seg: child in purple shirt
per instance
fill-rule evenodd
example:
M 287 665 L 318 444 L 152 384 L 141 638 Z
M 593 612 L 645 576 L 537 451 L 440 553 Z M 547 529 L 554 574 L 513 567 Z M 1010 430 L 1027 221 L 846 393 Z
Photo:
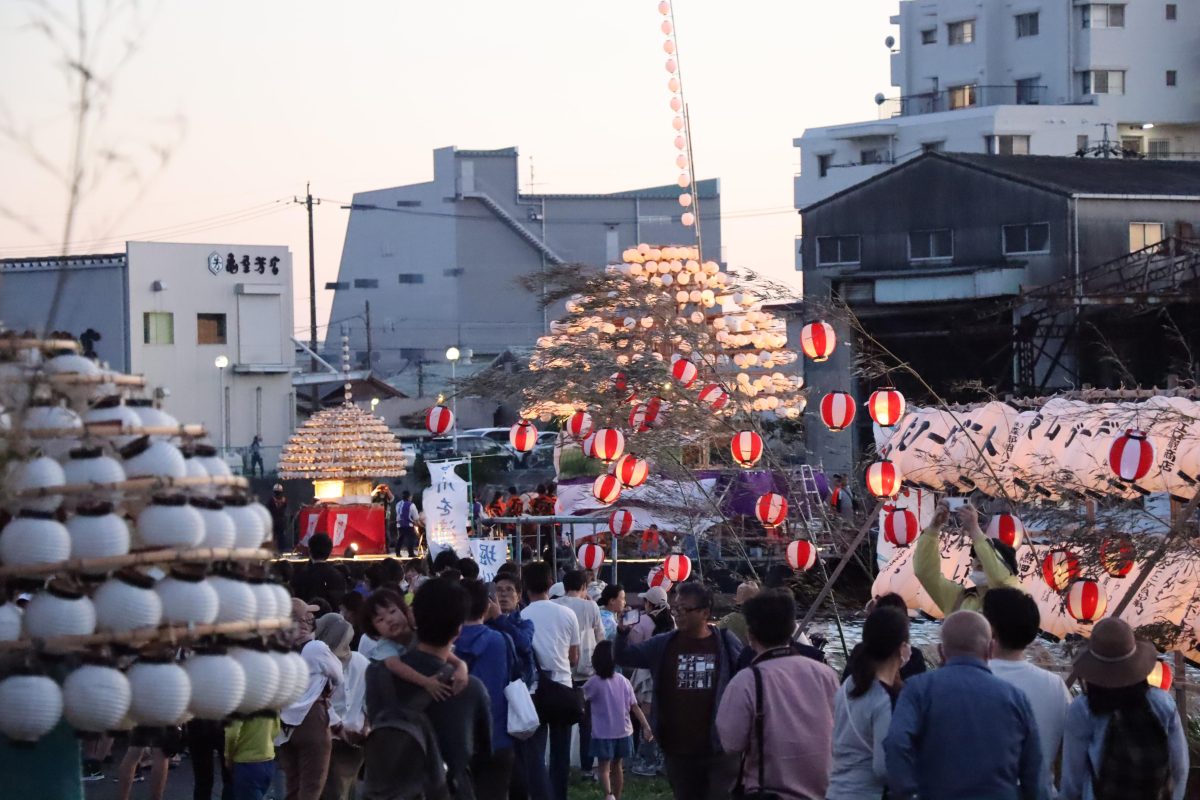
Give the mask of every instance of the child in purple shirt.
M 633 755 L 632 725 L 631 714 L 639 720 L 645 742 L 654 739 L 650 727 L 638 704 L 631 684 L 625 676 L 615 671 L 613 643 L 606 640 L 598 643 L 593 651 L 592 664 L 595 674 L 583 686 L 584 695 L 590 705 L 591 725 L 590 754 L 597 762 L 596 771 L 606 800 L 619 800 L 623 787 L 622 760 Z

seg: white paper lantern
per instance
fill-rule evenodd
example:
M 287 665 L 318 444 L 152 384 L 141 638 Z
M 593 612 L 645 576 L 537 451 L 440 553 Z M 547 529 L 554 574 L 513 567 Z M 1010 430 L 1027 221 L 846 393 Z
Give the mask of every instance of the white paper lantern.
M 178 725 L 187 714 L 191 693 L 190 681 L 185 670 L 172 660 L 143 657 L 129 669 L 127 675 L 132 693 L 130 714 L 138 726 L 151 727 L 164 727 Z
M 202 570 L 183 567 L 173 568 L 170 575 L 156 583 L 155 590 L 162 601 L 163 621 L 172 624 L 187 624 L 206 625 L 215 622 L 219 608 L 219 602 L 216 590 L 205 580 Z
M 220 720 L 232 714 L 242 701 L 246 690 L 247 676 L 241 665 L 221 649 L 210 652 L 201 652 L 186 660 L 182 666 L 190 679 L 191 691 L 189 710 L 194 717 L 205 720 Z
M 0 606 L 0 641 L 15 641 L 20 638 L 22 627 L 22 619 L 23 613 L 20 607 L 14 602 L 3 602 Z
M 50 374 L 96 376 L 100 374 L 100 367 L 92 360 L 76 353 L 63 353 L 47 360 L 43 365 L 43 370 Z
M 23 429 L 31 436 L 39 440 L 43 454 L 48 457 L 59 458 L 65 455 L 77 441 L 77 434 L 83 433 L 83 422 L 78 414 L 62 405 L 35 400 L 26 408 L 23 420 Z
M 154 589 L 154 582 L 152 578 L 132 570 L 123 570 L 116 573 L 97 589 L 93 597 L 97 618 L 97 628 L 102 631 L 123 631 L 156 627 L 160 624 L 163 612 L 161 599 Z
M 242 668 L 247 678 L 244 694 L 236 709 L 238 713 L 249 714 L 265 709 L 274 698 L 279 685 L 280 677 L 279 667 L 274 659 L 264 650 L 241 647 L 230 648 L 229 654 Z
M 62 687 L 64 715 L 68 723 L 77 730 L 88 733 L 104 733 L 115 729 L 122 724 L 129 711 L 132 698 L 132 691 L 128 680 L 122 672 L 112 667 L 94 664 L 86 664 L 68 674 Z
M 124 468 L 128 478 L 144 478 L 148 477 L 177 479 L 185 477 L 186 468 L 183 456 L 178 448 L 168 442 L 145 436 L 137 439 L 120 450 L 124 463 Z
M 35 742 L 55 727 L 62 715 L 63 709 L 63 697 L 58 685 L 49 677 L 34 675 L 13 675 L 0 681 L 0 733 L 15 741 L 24 742 Z
M 244 497 L 234 496 L 224 498 L 226 514 L 232 519 L 235 532 L 234 547 L 241 548 L 256 548 L 260 546 L 266 537 L 262 521 L 259 515 L 250 505 L 249 501 Z
M 180 450 L 184 457 L 185 469 L 185 477 L 190 478 L 208 478 L 208 473 L 200 459 L 195 454 L 193 449 L 185 448 Z
M 111 503 L 104 502 L 85 505 L 78 508 L 75 515 L 68 520 L 66 527 L 70 537 L 70 556 L 74 559 L 88 559 L 126 555 L 130 548 L 130 533 L 126 522 L 115 514 Z
M 64 581 L 51 581 L 46 589 L 34 595 L 25 609 L 23 620 L 26 637 L 46 639 L 62 636 L 82 636 L 94 633 L 96 626 L 96 612 L 92 602 L 80 589 Z
M 198 444 L 195 447 L 196 456 L 204 467 L 210 476 L 217 477 L 227 477 L 232 474 L 227 463 L 218 456 L 216 448 L 212 445 Z
M 135 411 L 122 403 L 120 397 L 108 397 L 98 402 L 85 412 L 83 419 L 89 426 L 103 423 L 115 430 L 137 428 L 141 426 L 141 419 Z M 119 449 L 127 446 L 137 439 L 137 435 L 110 436 L 113 446 Z
M 285 654 L 284 659 L 292 663 L 292 684 L 290 694 L 285 697 L 286 705 L 294 704 L 303 696 L 308 687 L 310 679 L 308 664 L 299 653 L 293 651 Z
M 205 524 L 200 512 L 189 504 L 184 495 L 157 495 L 147 507 L 140 512 L 137 518 L 137 532 L 140 542 L 149 547 L 189 548 L 198 547 L 205 538 Z
M 199 497 L 195 497 L 190 500 L 190 504 L 198 510 L 204 523 L 204 536 L 201 542 L 201 546 L 211 548 L 232 548 L 236 540 L 236 532 L 233 520 L 224 509 L 224 504 L 215 499 Z
M 276 666 L 278 677 L 274 692 L 267 703 L 268 708 L 279 710 L 286 708 L 294 702 L 295 687 L 301 677 L 296 673 L 295 664 L 291 659 L 287 658 L 288 651 L 281 648 L 272 648 L 267 654 Z M 303 677 L 307 677 L 307 668 Z
M 271 583 L 270 587 L 275 596 L 275 612 L 277 620 L 286 621 L 291 620 L 291 595 L 287 588 L 281 584 L 275 583 Z
M 45 456 L 22 462 L 15 462 L 10 465 L 5 483 L 10 492 L 15 495 L 24 490 L 41 489 L 63 486 L 66 481 L 63 469 L 56 460 Z M 49 494 L 43 497 L 19 499 L 16 503 L 17 508 L 52 512 L 59 508 L 62 502 L 62 496 L 58 494 Z
M 142 427 L 175 428 L 179 427 L 178 419 L 154 406 L 153 401 L 149 399 L 131 399 L 126 401 L 126 406 L 136 413 Z M 164 435 L 156 435 L 156 438 L 168 438 Z
M 249 579 L 248 584 L 255 597 L 255 615 L 257 621 L 263 622 L 276 620 L 279 616 L 276 606 L 276 596 L 270 584 L 264 579 Z
M 269 510 L 266 506 L 256 500 L 249 503 L 248 508 L 258 516 L 262 524 L 264 534 L 262 544 L 265 544 L 273 541 L 273 532 L 274 526 L 273 519 Z
M 104 453 L 101 447 L 79 447 L 71 450 L 68 457 L 62 464 L 65 482 L 71 484 L 96 484 L 119 483 L 125 479 L 125 474 L 120 462 Z M 117 499 L 106 493 L 102 499 Z
M 254 622 L 256 618 L 256 599 L 253 591 L 247 581 L 224 575 L 214 575 L 207 580 L 216 593 L 219 601 L 216 623 Z
M 70 557 L 71 539 L 66 527 L 57 521 L 50 512 L 23 510 L 0 531 L 0 561 L 7 566 L 26 566 L 61 562 Z

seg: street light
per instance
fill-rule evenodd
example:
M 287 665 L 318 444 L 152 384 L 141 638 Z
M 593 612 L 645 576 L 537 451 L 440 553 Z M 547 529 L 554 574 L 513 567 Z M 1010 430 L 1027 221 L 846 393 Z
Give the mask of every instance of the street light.
M 455 346 L 451 346 L 446 350 L 445 357 L 450 362 L 452 371 L 452 384 L 456 379 L 456 365 L 461 355 L 459 348 Z M 453 434 L 452 442 L 454 451 L 457 455 L 457 447 L 458 443 L 457 438 L 458 418 L 456 405 L 457 395 L 456 390 L 452 398 Z
M 214 361 L 214 365 L 219 371 L 220 380 L 219 385 L 219 402 L 221 433 L 221 450 L 222 460 L 225 460 L 227 445 L 227 424 L 225 396 L 225 370 L 229 365 L 229 360 L 227 356 L 223 354 L 216 357 Z

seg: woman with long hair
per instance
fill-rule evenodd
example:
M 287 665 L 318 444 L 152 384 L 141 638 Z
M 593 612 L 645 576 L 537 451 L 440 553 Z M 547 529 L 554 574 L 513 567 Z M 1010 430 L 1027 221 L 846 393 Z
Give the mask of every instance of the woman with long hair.
M 826 797 L 830 800 L 877 800 L 884 795 L 887 773 L 883 745 L 891 720 L 893 705 L 901 687 L 900 669 L 910 658 L 909 621 L 905 614 L 894 608 L 885 607 L 874 610 L 864 622 L 861 649 L 835 699 L 832 771 Z
M 1060 800 L 1106 800 L 1119 797 L 1146 800 L 1181 800 L 1185 796 L 1189 764 L 1186 740 L 1175 703 L 1168 693 L 1150 686 L 1146 680 L 1157 660 L 1157 651 L 1152 643 L 1137 641 L 1131 627 L 1121 619 L 1105 618 L 1095 624 L 1090 640 L 1073 666 L 1073 674 L 1084 683 L 1084 694 L 1074 700 L 1068 710 L 1064 735 Z

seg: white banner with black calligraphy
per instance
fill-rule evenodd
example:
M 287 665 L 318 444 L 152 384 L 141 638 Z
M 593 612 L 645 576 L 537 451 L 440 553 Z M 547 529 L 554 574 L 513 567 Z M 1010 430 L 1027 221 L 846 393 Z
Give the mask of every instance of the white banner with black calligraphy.
M 449 547 L 462 557 L 469 552 L 467 529 L 469 516 L 468 483 L 454 470 L 457 466 L 467 463 L 463 460 L 429 463 L 431 485 L 422 492 L 427 544 L 431 557 Z

